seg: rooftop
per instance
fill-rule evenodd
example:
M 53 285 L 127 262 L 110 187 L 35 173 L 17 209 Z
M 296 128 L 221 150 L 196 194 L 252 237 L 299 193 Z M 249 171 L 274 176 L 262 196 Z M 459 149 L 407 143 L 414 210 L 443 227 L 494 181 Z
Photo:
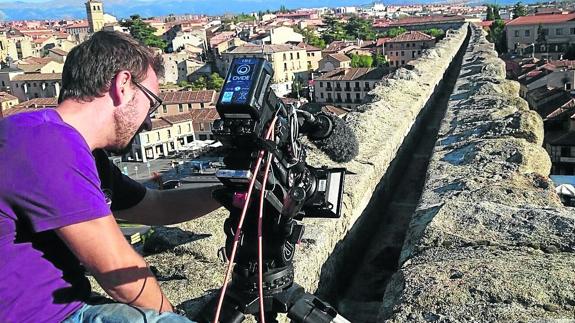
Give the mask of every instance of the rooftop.
M 164 104 L 194 103 L 212 103 L 214 100 L 216 91 L 212 90 L 203 90 L 201 91 L 189 91 L 167 92 L 163 92 L 159 93 L 159 97 L 163 100 Z
M 0 92 L 0 102 L 10 101 L 14 100 L 18 100 L 18 98 L 8 93 L 4 92 Z
M 340 53 L 332 53 L 334 54 L 330 54 L 325 58 L 330 57 L 340 62 L 344 62 L 352 60 L 351 59 L 351 58 L 344 54 Z
M 551 24 L 562 23 L 566 22 L 571 21 L 575 18 L 575 13 L 570 14 L 555 14 L 535 15 L 523 16 L 512 20 L 505 25 L 510 26 L 535 25 L 544 24 Z
M 33 74 L 23 74 L 17 75 L 12 79 L 15 81 L 52 81 L 61 80 L 63 74 L 59 73 L 35 73 Z
M 427 41 L 434 40 L 435 38 L 422 32 L 416 31 L 408 31 L 406 32 L 401 34 L 387 41 L 387 43 L 405 42 L 420 41 Z
M 296 46 L 284 44 L 270 45 L 259 45 L 248 44 L 239 46 L 227 53 L 236 54 L 258 54 L 263 53 L 267 54 L 283 52 L 304 50 L 304 49 Z
M 317 80 L 324 81 L 333 81 L 356 80 L 381 80 L 387 74 L 386 70 L 379 68 L 338 68 L 323 75 L 315 79 Z

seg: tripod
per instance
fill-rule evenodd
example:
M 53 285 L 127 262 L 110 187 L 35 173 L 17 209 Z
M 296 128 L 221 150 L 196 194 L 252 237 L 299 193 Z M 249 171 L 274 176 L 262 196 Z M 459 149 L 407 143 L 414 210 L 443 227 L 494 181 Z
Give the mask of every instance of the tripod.
M 264 244 L 264 268 L 263 279 L 265 318 L 266 322 L 277 322 L 277 313 L 284 313 L 295 322 L 314 323 L 323 323 L 334 322 L 343 323 L 350 322 L 338 315 L 337 311 L 332 307 L 318 298 L 306 292 L 303 287 L 294 282 L 293 258 L 296 245 L 303 235 L 304 226 L 293 219 L 283 219 L 278 215 L 266 217 L 264 224 L 264 230 L 267 238 Z M 256 259 L 254 255 L 256 241 L 252 223 L 255 216 L 248 216 L 246 220 L 246 231 L 243 236 L 232 278 L 228 286 L 219 321 L 227 323 L 238 323 L 243 321 L 247 315 L 256 315 L 259 311 L 258 277 Z M 231 212 L 223 227 L 226 234 L 226 254 L 228 254 L 233 240 L 233 228 L 237 223 L 239 216 L 238 212 Z M 200 322 L 209 322 L 213 319 L 217 302 L 215 297 L 203 309 L 196 320 Z

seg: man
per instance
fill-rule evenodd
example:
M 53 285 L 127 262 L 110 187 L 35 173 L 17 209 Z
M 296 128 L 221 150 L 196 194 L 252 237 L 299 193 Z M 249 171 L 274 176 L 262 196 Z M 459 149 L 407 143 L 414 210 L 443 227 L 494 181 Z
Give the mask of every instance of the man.
M 0 253 L 0 322 L 190 322 L 186 318 L 174 314 L 172 305 L 163 293 L 143 258 L 131 248 L 117 226 L 114 216 L 133 222 L 154 225 L 178 223 L 204 215 L 220 206 L 211 197 L 211 189 L 160 191 L 149 190 L 123 176 L 118 169 L 110 165 L 101 149 L 121 151 L 129 147 L 137 131 L 151 128 L 150 114 L 162 104 L 158 97 L 158 77 L 162 75 L 161 60 L 147 48 L 125 34 L 101 31 L 69 52 L 63 73 L 60 103 L 57 108 L 18 114 L 0 121 Z M 93 305 L 90 301 L 90 285 L 84 274 L 84 266 L 115 302 Z M 101 167 L 97 169 L 95 159 Z

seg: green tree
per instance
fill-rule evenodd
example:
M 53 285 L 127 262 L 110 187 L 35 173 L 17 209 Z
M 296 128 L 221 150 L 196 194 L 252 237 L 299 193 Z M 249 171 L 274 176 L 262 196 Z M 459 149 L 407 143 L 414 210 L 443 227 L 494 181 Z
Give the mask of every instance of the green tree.
M 360 55 L 352 54 L 351 57 L 351 67 L 357 68 L 358 67 L 366 67 L 368 68 L 373 66 L 373 57 L 370 55 Z
M 513 19 L 517 18 L 518 17 L 527 15 L 527 9 L 525 5 L 523 5 L 521 1 L 520 1 L 516 3 L 513 8 Z
M 326 44 L 328 44 L 336 40 L 343 40 L 347 38 L 347 34 L 345 30 L 342 22 L 332 15 L 327 15 L 329 16 L 324 16 L 324 22 L 326 26 L 326 29 L 323 34 L 322 37 Z
M 191 84 L 191 86 L 192 90 L 196 91 L 201 90 L 205 90 L 207 87 L 207 81 L 205 77 L 203 76 L 202 76 L 199 78 Z
M 435 40 L 440 40 L 445 36 L 445 32 L 441 29 L 437 28 L 433 28 L 425 30 L 424 29 L 423 33 L 427 34 L 435 38 L 437 39 Z
M 207 82 L 207 89 L 219 91 L 222 89 L 224 83 L 224 79 L 217 73 L 212 73 L 209 78 Z
M 486 21 L 493 21 L 495 18 L 493 12 L 493 7 L 492 9 L 491 5 L 487 5 L 486 14 Z
M 563 56 L 564 59 L 569 60 L 574 60 L 575 58 L 575 46 L 574 44 L 570 44 L 572 45 L 569 45 L 565 52 Z
M 160 48 L 161 50 L 165 50 L 168 44 L 162 39 L 154 34 L 157 29 L 142 20 L 142 18 L 138 15 L 133 15 L 127 20 L 121 22 L 121 26 L 128 28 L 131 35 L 140 42 L 148 46 L 153 47 Z
M 373 40 L 376 38 L 376 34 L 372 26 L 372 22 L 368 20 L 354 15 L 348 21 L 344 28 L 348 39 L 352 39 Z
M 176 84 L 180 87 L 186 88 L 190 86 L 189 82 L 185 81 L 187 80 L 183 80 L 181 81 L 180 81 Z
M 292 28 L 294 29 L 294 31 L 302 35 L 303 35 L 305 43 L 322 49 L 326 47 L 325 41 L 317 35 L 314 29 L 308 26 L 308 27 L 302 29 L 297 26 L 296 26 Z
M 381 54 L 378 54 L 374 55 L 373 61 L 375 64 L 375 66 L 380 67 L 386 66 L 388 65 L 388 61 L 386 59 L 385 55 Z
M 500 19 L 493 21 L 490 27 L 488 34 L 488 40 L 495 44 L 495 48 L 499 54 L 507 53 L 507 45 L 506 34 L 504 29 L 505 25 L 504 21 Z
M 301 96 L 303 88 L 303 84 L 301 80 L 298 78 L 294 78 L 293 82 L 292 83 L 292 87 L 291 96 L 299 99 Z
M 388 30 L 385 34 L 388 37 L 394 38 L 395 37 L 406 32 L 407 31 L 405 28 L 401 27 L 396 27 Z
M 247 14 L 241 13 L 233 18 L 232 20 L 234 23 L 245 22 L 251 22 L 256 21 L 257 18 L 255 16 Z
M 281 13 L 285 13 L 289 12 L 289 11 L 285 5 L 281 5 L 279 11 Z
M 537 33 L 536 43 L 541 44 L 545 44 L 546 42 L 546 34 L 542 24 L 539 24 L 538 28 Z

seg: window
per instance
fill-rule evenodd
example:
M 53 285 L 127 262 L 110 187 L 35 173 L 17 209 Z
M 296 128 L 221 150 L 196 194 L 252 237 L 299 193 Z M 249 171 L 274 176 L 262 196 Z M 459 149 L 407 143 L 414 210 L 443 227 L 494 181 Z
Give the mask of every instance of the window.
M 405 56 L 405 52 L 403 51 L 401 51 L 401 56 Z
M 360 93 L 356 93 L 355 97 L 357 101 L 358 100 L 360 99 Z
M 283 53 L 283 59 L 284 61 L 288 58 L 286 58 L 286 53 Z
M 162 109 L 163 113 L 167 113 L 167 106 L 165 105 L 164 104 Z
M 545 28 L 542 29 L 542 34 L 546 36 L 549 34 L 549 29 Z
M 570 33 L 571 35 L 575 34 L 575 28 L 570 28 Z
M 149 143 L 150 142 L 150 138 L 149 134 L 146 134 L 146 143 Z
M 178 125 L 178 134 L 181 134 L 182 132 L 181 125 Z
M 514 31 L 514 37 L 519 37 L 519 30 L 515 30 L 517 31 Z
M 178 112 L 183 112 L 184 110 L 183 109 L 183 105 L 181 104 L 179 104 L 178 110 L 180 111 Z
M 530 30 L 525 30 L 524 32 L 524 36 L 527 37 L 531 36 L 530 35 Z
M 563 29 L 559 28 L 558 27 L 555 31 L 555 34 L 558 35 L 562 35 L 563 33 Z
M 300 59 L 300 53 L 298 52 L 296 53 L 297 59 Z
M 206 107 L 204 106 L 204 102 L 201 102 L 200 104 L 200 108 L 204 109 L 202 108 Z
M 566 83 L 565 86 L 566 91 L 567 90 L 571 90 L 572 86 L 571 83 Z
M 157 135 L 157 140 L 160 141 L 161 139 L 160 133 L 158 130 Z
M 200 131 L 204 131 L 205 130 L 204 125 L 204 123 L 199 123 L 199 127 Z
M 323 82 L 319 82 L 319 87 L 322 88 L 323 88 Z
M 392 49 L 393 49 L 393 44 L 389 44 L 389 48 Z
M 167 130 L 168 139 L 169 138 L 171 138 L 171 130 Z
M 287 71 L 288 67 L 287 68 L 287 63 L 284 63 L 284 71 Z
M 290 53 L 290 60 L 293 60 L 293 53 Z
M 323 100 L 324 96 L 324 93 L 322 93 L 324 92 L 320 93 L 320 98 L 322 98 Z
M 189 124 L 188 122 L 188 132 L 191 132 L 192 131 L 191 126 L 190 122 Z

